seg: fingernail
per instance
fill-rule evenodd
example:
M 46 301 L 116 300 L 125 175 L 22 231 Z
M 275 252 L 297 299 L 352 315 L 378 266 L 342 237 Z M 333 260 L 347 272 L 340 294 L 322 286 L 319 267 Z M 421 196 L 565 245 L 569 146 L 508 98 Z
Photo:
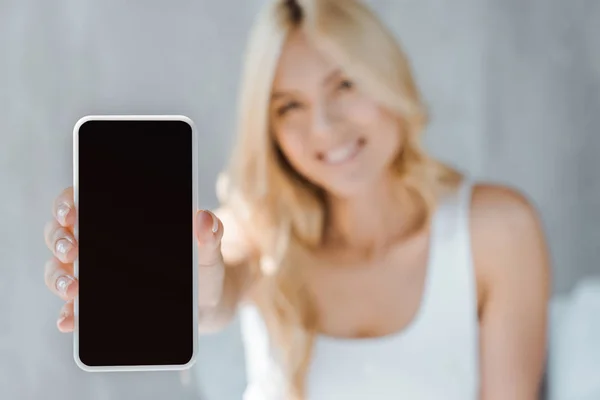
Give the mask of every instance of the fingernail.
M 57 217 L 60 223 L 64 225 L 66 224 L 66 219 L 71 209 L 68 204 L 64 203 L 62 203 L 58 206 L 57 211 Z
M 202 210 L 202 212 L 209 215 L 212 221 L 212 232 L 215 233 L 218 231 L 219 225 L 218 221 L 215 215 L 211 212 L 207 210 Z
M 66 319 L 70 314 L 69 310 L 66 308 L 65 308 L 61 311 L 60 318 L 62 319 Z M 69 303 L 70 302 L 66 303 L 69 304 Z
M 63 275 L 58 278 L 55 285 L 58 292 L 64 295 L 66 294 L 70 285 L 74 282 L 74 278 L 68 275 Z
M 72 241 L 67 238 L 62 238 L 57 241 L 55 248 L 56 247 L 57 254 L 58 253 L 64 255 L 65 257 L 72 248 L 73 248 L 73 244 Z

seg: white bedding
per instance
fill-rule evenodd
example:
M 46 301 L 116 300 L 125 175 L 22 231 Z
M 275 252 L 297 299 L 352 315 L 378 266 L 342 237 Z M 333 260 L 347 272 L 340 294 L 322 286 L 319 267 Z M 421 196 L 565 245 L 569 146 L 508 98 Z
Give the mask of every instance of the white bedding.
M 561 296 L 554 299 L 551 304 L 549 341 L 548 378 L 548 393 L 547 400 L 600 400 L 600 278 L 586 280 L 579 284 L 570 294 Z

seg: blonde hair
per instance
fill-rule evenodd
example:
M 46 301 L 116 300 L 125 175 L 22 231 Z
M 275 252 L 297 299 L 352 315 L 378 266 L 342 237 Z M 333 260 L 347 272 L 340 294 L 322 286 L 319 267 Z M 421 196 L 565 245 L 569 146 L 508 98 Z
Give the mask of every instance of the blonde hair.
M 238 136 L 230 164 L 221 177 L 218 189 L 219 198 L 238 218 L 254 241 L 260 256 L 253 265 L 256 301 L 271 334 L 279 346 L 288 381 L 290 398 L 301 399 L 312 348 L 317 329 L 318 318 L 298 262 L 302 253 L 318 247 L 322 242 L 327 213 L 323 191 L 310 183 L 292 169 L 282 155 L 270 132 L 269 119 L 269 105 L 274 77 L 281 51 L 287 37 L 295 29 L 302 29 L 314 44 L 325 51 L 376 100 L 385 108 L 396 115 L 402 127 L 403 147 L 393 164 L 398 180 L 398 187 L 406 191 L 413 200 L 416 216 L 412 231 L 423 228 L 429 221 L 441 188 L 457 182 L 460 177 L 456 172 L 428 157 L 420 146 L 419 137 L 427 122 L 427 114 L 413 80 L 408 61 L 394 38 L 372 12 L 357 0 L 322 0 L 284 1 L 278 0 L 263 9 L 251 32 L 246 53 L 239 107 Z

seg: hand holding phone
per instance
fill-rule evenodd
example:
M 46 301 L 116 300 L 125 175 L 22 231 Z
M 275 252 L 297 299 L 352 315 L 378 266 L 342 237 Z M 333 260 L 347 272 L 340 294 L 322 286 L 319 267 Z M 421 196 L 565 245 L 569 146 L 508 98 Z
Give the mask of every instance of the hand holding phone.
M 196 134 L 190 121 L 183 117 L 89 117 L 80 121 L 74 131 L 74 187 L 63 192 L 54 203 L 54 220 L 46 225 L 45 240 L 55 256 L 46 264 L 45 279 L 51 290 L 67 301 L 58 324 L 62 331 L 74 331 L 74 357 L 80 367 L 88 371 L 151 370 L 183 369 L 193 365 L 197 348 L 198 276 L 198 240 L 202 240 L 200 259 L 214 259 L 222 226 L 215 216 L 212 247 L 207 245 L 206 228 L 198 229 L 198 223 L 206 222 L 206 214 L 196 212 Z M 223 284 L 216 279 L 212 283 L 216 289 L 203 294 L 204 301 L 220 294 L 219 286 Z

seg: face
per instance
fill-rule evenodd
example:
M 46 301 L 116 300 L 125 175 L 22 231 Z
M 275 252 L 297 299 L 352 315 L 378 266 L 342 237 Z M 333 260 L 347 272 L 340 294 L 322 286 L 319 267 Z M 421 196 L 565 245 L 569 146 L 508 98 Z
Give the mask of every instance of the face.
M 386 175 L 390 164 L 400 149 L 401 143 L 398 119 L 386 111 L 362 91 L 360 83 L 345 75 L 343 70 L 329 60 L 308 42 L 302 33 L 298 32 L 290 36 L 280 58 L 273 87 L 270 110 L 270 121 L 275 138 L 285 156 L 293 168 L 310 181 L 336 196 L 347 197 L 359 191 L 367 190 Z

